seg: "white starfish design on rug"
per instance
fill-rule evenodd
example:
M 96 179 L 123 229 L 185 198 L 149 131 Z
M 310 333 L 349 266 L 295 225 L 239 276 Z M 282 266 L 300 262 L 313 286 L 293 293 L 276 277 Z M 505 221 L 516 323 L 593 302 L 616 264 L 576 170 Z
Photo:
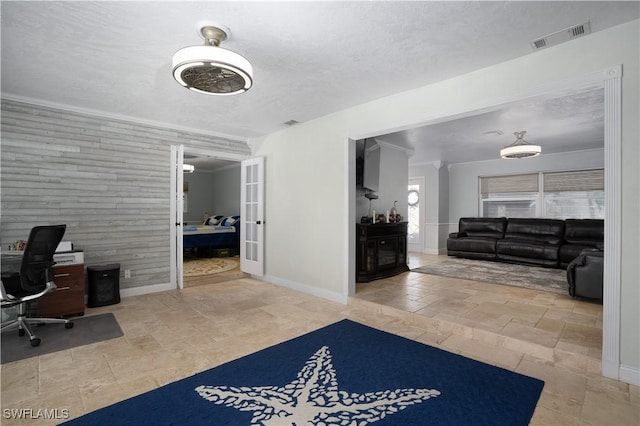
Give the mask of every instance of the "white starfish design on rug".
M 361 394 L 350 393 L 339 390 L 335 371 L 332 364 L 332 358 L 328 346 L 323 346 L 306 362 L 294 381 L 282 387 L 274 386 L 246 387 L 216 386 L 200 386 L 195 389 L 200 396 L 216 404 L 235 408 L 241 411 L 253 411 L 252 425 L 361 425 L 373 423 L 410 406 L 440 395 L 440 391 L 433 389 L 401 389 L 372 392 Z

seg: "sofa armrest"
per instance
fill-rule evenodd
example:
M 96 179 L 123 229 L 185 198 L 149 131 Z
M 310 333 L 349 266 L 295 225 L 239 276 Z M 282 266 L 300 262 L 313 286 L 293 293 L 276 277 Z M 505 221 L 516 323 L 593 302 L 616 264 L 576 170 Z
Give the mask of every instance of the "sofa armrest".
M 569 285 L 569 294 L 573 297 L 585 297 L 602 299 L 603 269 L 604 252 L 593 249 L 586 249 L 568 265 L 566 272 Z

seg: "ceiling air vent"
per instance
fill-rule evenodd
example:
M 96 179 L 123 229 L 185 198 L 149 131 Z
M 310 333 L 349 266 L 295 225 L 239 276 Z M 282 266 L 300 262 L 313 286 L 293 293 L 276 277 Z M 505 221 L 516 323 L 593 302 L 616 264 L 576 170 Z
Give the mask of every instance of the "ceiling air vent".
M 532 41 L 530 44 L 534 50 L 538 50 L 544 48 L 560 44 L 591 33 L 590 24 L 588 20 L 587 22 L 553 33 L 539 39 Z
M 544 39 L 540 39 L 538 40 L 537 40 L 532 43 L 535 49 L 538 49 L 543 48 L 547 46 L 546 40 Z

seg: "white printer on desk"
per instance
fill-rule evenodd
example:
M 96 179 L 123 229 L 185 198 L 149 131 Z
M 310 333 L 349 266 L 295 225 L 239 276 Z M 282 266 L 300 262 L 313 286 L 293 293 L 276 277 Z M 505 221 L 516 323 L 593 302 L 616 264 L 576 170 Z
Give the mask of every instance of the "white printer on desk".
M 73 251 L 73 244 L 68 241 L 61 241 L 56 250 L 54 254 L 53 258 L 55 262 L 56 266 L 66 265 L 83 264 L 84 262 L 84 255 L 83 251 Z

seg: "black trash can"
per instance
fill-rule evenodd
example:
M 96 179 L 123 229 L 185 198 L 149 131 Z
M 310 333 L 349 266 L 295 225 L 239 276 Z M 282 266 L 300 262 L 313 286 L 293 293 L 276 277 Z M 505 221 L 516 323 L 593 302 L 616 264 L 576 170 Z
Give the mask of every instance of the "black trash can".
M 110 264 L 108 265 L 100 265 L 87 267 L 88 281 L 88 301 L 87 306 L 90 308 L 120 303 L 119 282 L 120 264 Z

